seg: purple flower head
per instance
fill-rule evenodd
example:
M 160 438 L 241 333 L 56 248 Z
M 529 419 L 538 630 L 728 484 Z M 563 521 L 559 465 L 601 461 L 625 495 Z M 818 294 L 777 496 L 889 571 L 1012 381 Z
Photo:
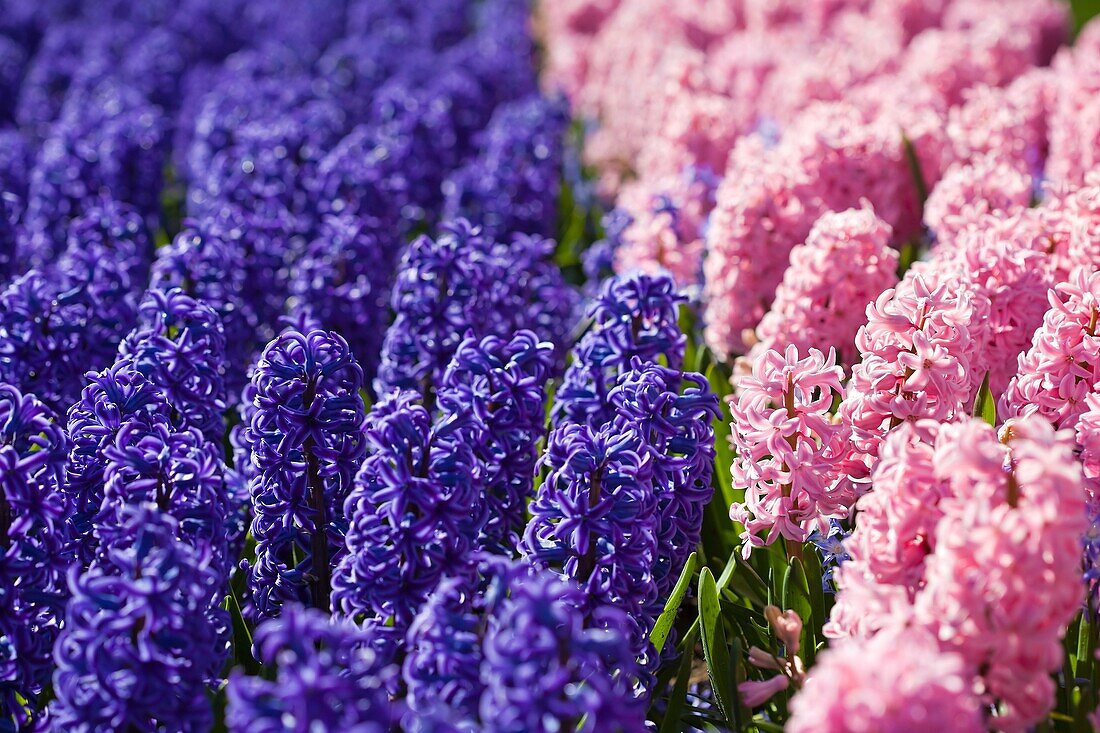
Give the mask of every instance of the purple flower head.
M 15 118 L 19 125 L 36 133 L 44 133 L 50 123 L 58 117 L 71 80 L 82 64 L 85 50 L 96 30 L 78 22 L 50 24 L 27 69 L 20 89 L 15 111 Z
M 408 29 L 410 45 L 428 50 L 441 50 L 457 42 L 471 31 L 471 7 L 474 3 L 469 0 L 397 0 L 382 6 L 372 0 L 353 0 L 348 6 L 348 27 L 350 32 L 374 36 L 388 31 L 392 26 L 399 25 Z
M 28 229 L 43 234 L 47 242 L 64 242 L 68 221 L 83 213 L 102 195 L 108 194 L 116 200 L 132 205 L 149 222 L 154 221 L 159 210 L 166 143 L 165 119 L 160 109 L 149 104 L 137 90 L 113 80 L 108 80 L 87 91 L 69 98 L 60 118 L 51 128 L 50 136 L 40 150 L 30 177 L 26 218 Z M 49 251 L 39 255 L 48 258 Z
M 125 525 L 126 515 L 135 507 L 149 504 L 176 519 L 180 541 L 190 546 L 208 548 L 214 562 L 223 568 L 222 580 L 227 582 L 232 564 L 228 554 L 226 521 L 232 509 L 225 478 L 225 467 L 219 455 L 221 445 L 208 443 L 198 430 L 177 431 L 162 423 L 149 429 L 138 420 L 123 425 L 116 434 L 114 442 L 103 450 L 105 460 L 103 500 L 99 511 L 93 520 L 99 556 L 103 557 L 116 548 L 127 546 L 133 539 Z
M 244 297 L 247 287 L 244 249 L 238 240 L 212 233 L 206 223 L 192 222 L 188 223 L 170 244 L 160 249 L 153 264 L 150 287 L 164 291 L 177 288 L 212 308 L 218 315 L 225 331 L 227 370 L 225 377 L 228 389 L 233 393 L 240 390 L 246 377 L 245 371 L 241 366 L 260 345 L 256 343 L 257 317 L 252 305 Z
M 550 471 L 529 508 L 531 516 L 523 537 L 522 552 L 535 566 L 552 569 L 580 585 L 588 597 L 588 610 L 611 606 L 626 610 L 633 621 L 630 636 L 637 658 L 651 655 L 646 633 L 653 620 L 659 600 L 655 574 L 661 520 L 654 485 L 654 456 L 643 434 L 633 426 L 608 423 L 598 429 L 582 424 L 564 422 L 550 433 L 544 461 Z
M 50 722 L 62 731 L 138 730 L 209 731 L 213 721 L 205 681 L 220 665 L 225 646 L 220 630 L 227 622 L 224 611 L 210 606 L 219 573 L 208 545 L 191 546 L 181 541 L 176 519 L 152 506 L 132 506 L 123 516 L 119 535 L 130 539 L 110 549 L 106 557 L 83 575 L 70 575 L 72 595 L 66 610 L 65 624 L 55 649 L 54 691 L 57 697 L 50 709 Z
M 646 730 L 644 702 L 634 695 L 633 685 L 637 677 L 630 618 L 618 608 L 604 607 L 588 615 L 586 594 L 570 582 L 545 572 L 532 572 L 514 579 L 509 594 L 489 620 L 482 652 L 481 678 L 486 686 L 480 698 L 481 729 L 490 733 L 517 733 L 546 730 L 613 731 L 620 733 L 639 733 Z
M 657 528 L 658 556 L 653 570 L 660 600 L 667 597 L 689 555 L 695 550 L 699 543 L 704 509 L 714 495 L 711 482 L 715 453 L 712 421 L 719 416 L 718 400 L 705 377 L 695 372 L 680 372 L 653 363 L 645 364 L 635 357 L 629 371 L 622 375 L 607 397 L 615 410 L 614 422 L 621 429 L 633 428 L 643 436 L 653 457 L 653 487 L 657 496 L 659 521 Z
M 0 192 L 15 195 L 21 200 L 26 198 L 33 152 L 25 134 L 16 129 L 0 129 Z
M 344 340 L 335 333 L 315 330 L 307 334 L 288 329 L 266 347 L 252 377 L 254 412 L 245 438 L 251 449 L 253 471 L 250 486 L 254 516 L 252 531 L 257 543 L 255 560 L 248 572 L 255 610 L 259 616 L 275 616 L 286 601 L 304 601 L 326 611 L 329 607 L 331 569 L 343 552 L 344 504 L 364 454 L 362 372 Z
M 10 280 L 19 266 L 17 258 L 17 247 L 18 223 L 17 214 L 20 202 L 17 196 L 0 192 L 0 283 L 5 283 Z
M 630 277 L 613 277 L 604 283 L 599 294 L 588 307 L 585 317 L 592 322 L 572 352 L 572 360 L 557 394 L 553 412 L 554 422 L 565 420 L 597 426 L 611 419 L 613 412 L 607 395 L 619 376 L 629 369 L 634 357 L 653 364 L 663 359 L 670 368 L 677 369 L 683 361 L 686 340 L 677 323 L 679 307 L 687 298 L 678 293 L 671 278 L 664 276 L 635 275 Z
M 31 395 L 24 395 L 10 385 L 0 384 L 0 711 L 0 728 L 25 729 L 38 711 L 33 704 L 49 677 L 51 648 L 61 616 L 65 598 L 64 505 L 59 489 L 62 482 L 68 439 L 51 410 Z
M 353 353 L 357 356 L 364 370 L 366 384 L 372 384 L 388 316 L 389 289 L 397 252 L 353 215 L 338 216 L 327 217 L 321 226 L 319 235 L 308 247 L 298 263 L 291 287 L 295 297 L 291 304 L 291 312 L 307 314 L 323 327 L 346 335 Z
M 553 347 L 529 331 L 519 331 L 510 341 L 489 335 L 482 340 L 470 335 L 460 344 L 437 390 L 437 402 L 443 415 L 462 415 L 472 410 L 471 439 L 483 478 L 485 500 L 488 506 L 488 518 L 479 543 L 485 549 L 511 556 L 526 520 L 526 505 L 533 491 L 538 439 L 545 433 L 546 387 L 552 368 Z
M 521 232 L 551 237 L 556 228 L 565 131 L 569 121 L 565 103 L 536 96 L 504 105 L 497 109 L 481 137 L 479 155 L 450 177 L 445 187 L 447 196 L 446 215 L 452 218 L 461 214 L 482 227 L 488 233 L 499 238 Z
M 404 633 L 414 614 L 446 573 L 467 560 L 486 521 L 479 465 L 470 439 L 470 413 L 453 414 L 435 423 L 415 392 L 396 392 L 378 402 L 371 411 L 366 424 L 367 454 L 343 510 L 350 523 L 346 537 L 347 552 L 333 575 L 333 607 L 344 615 L 382 626 L 389 622 L 398 633 Z
M 227 366 L 225 334 L 218 314 L 206 304 L 177 289 L 167 291 L 149 290 L 141 304 L 138 325 L 120 345 L 119 358 L 132 362 L 134 368 L 160 389 L 169 405 L 175 424 L 181 428 L 196 428 L 212 443 L 220 446 L 225 430 L 223 415 L 226 409 L 225 373 Z
M 255 655 L 267 668 L 276 669 L 273 679 L 244 676 L 238 672 L 229 679 L 226 725 L 231 733 L 392 733 L 400 716 L 401 704 L 388 701 L 387 686 L 392 673 L 381 666 L 371 650 L 372 636 L 349 622 L 331 619 L 327 614 L 289 603 L 279 618 L 267 620 L 256 630 Z
M 624 209 L 617 207 L 606 213 L 602 218 L 604 237 L 592 245 L 582 256 L 585 277 L 591 287 L 595 287 L 614 274 L 615 255 L 624 241 L 624 234 L 634 222 L 634 217 Z
M 495 243 L 464 219 L 442 226 L 442 234 L 434 240 L 423 235 L 408 247 L 400 264 L 390 303 L 397 315 L 385 337 L 376 390 L 381 394 L 393 389 L 416 389 L 428 394 L 438 382 L 467 329 L 479 337 L 490 335 L 508 337 L 518 329 L 532 329 L 540 338 L 562 342 L 570 326 L 575 294 L 549 260 L 553 242 L 534 237 L 518 237 L 511 244 Z
M 82 567 L 91 562 L 95 549 L 92 523 L 103 502 L 107 450 L 114 445 L 118 434 L 124 427 L 133 426 L 137 434 L 154 431 L 160 426 L 169 426 L 169 408 L 160 390 L 134 369 L 132 364 L 122 361 L 98 373 L 89 373 L 79 399 L 69 410 L 67 428 L 72 444 L 63 485 L 66 501 L 68 532 L 78 562 Z
M 0 122 L 7 122 L 12 119 L 18 92 L 28 60 L 27 50 L 20 44 L 6 36 L 0 36 Z

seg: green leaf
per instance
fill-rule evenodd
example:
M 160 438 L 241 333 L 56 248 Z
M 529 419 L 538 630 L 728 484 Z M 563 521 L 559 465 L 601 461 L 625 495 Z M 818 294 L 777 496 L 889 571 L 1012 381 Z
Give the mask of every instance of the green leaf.
M 928 194 L 928 190 L 918 156 L 911 140 L 903 133 L 902 138 L 906 157 L 914 183 L 918 193 L 919 199 L 922 205 L 926 201 Z
M 698 596 L 701 641 L 714 696 L 720 710 L 728 723 L 733 727 L 736 717 L 736 701 L 733 697 L 732 668 L 723 622 L 720 617 L 721 609 L 714 577 L 709 568 L 704 567 L 700 573 Z
M 658 733 L 677 733 L 682 730 L 681 718 L 686 702 L 686 698 L 690 681 L 693 660 L 694 658 L 692 653 L 698 636 L 697 628 L 691 628 L 685 638 L 685 646 L 687 650 L 682 656 L 674 686 L 668 698 L 664 716 Z
M 659 656 L 686 594 L 695 571 L 697 555 L 693 552 L 686 561 L 678 581 L 667 600 L 663 610 L 654 625 L 650 638 Z
M 817 624 L 822 621 L 814 616 L 813 602 L 811 598 L 812 593 L 804 566 L 801 560 L 794 558 L 791 562 L 790 571 L 787 582 L 787 592 L 786 607 L 796 612 L 803 622 L 803 627 L 801 643 L 804 660 L 808 666 L 812 665 L 815 657 L 816 637 L 815 639 Z
M 990 389 L 990 379 L 989 372 L 987 372 L 982 382 L 974 402 L 973 412 L 973 416 L 982 418 L 991 426 L 996 427 L 997 423 L 996 404 Z

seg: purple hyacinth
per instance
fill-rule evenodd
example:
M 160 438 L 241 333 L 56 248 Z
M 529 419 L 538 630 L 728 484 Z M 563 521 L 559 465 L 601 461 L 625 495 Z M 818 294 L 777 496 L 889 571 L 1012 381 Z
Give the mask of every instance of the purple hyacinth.
M 138 326 L 124 339 L 119 348 L 119 359 L 131 362 L 136 370 L 155 384 L 164 396 L 173 414 L 176 425 L 181 428 L 196 428 L 212 443 L 220 446 L 225 433 L 224 416 L 227 396 L 225 378 L 227 366 L 226 339 L 220 318 L 213 309 L 179 290 L 174 289 L 169 291 L 149 290 L 140 306 Z
M 346 537 L 347 552 L 333 574 L 333 608 L 346 616 L 360 618 L 372 626 L 390 626 L 396 635 L 404 632 L 417 610 L 446 573 L 466 561 L 486 520 L 479 465 L 470 439 L 470 414 L 455 414 L 433 425 L 432 417 L 414 392 L 397 392 L 377 403 L 368 417 L 365 433 L 368 453 L 343 510 L 350 522 Z
M 0 129 L 0 192 L 14 195 L 22 201 L 26 198 L 33 152 L 27 137 L 24 133 L 16 129 Z
M 350 622 L 335 620 L 316 610 L 289 603 L 278 618 L 265 621 L 257 630 L 255 640 L 256 657 L 274 674 L 272 678 L 248 677 L 238 672 L 229 679 L 226 724 L 230 733 L 336 733 L 347 731 L 358 733 L 393 733 L 400 716 L 400 704 L 389 701 L 387 690 L 392 674 L 381 666 L 371 650 L 372 637 Z
M 578 583 L 586 593 L 590 610 L 614 606 L 627 612 L 631 620 L 630 638 L 637 658 L 651 657 L 647 636 L 660 600 L 655 576 L 661 519 L 654 484 L 654 460 L 645 436 L 633 426 L 608 423 L 598 429 L 582 424 L 566 422 L 551 431 L 544 460 L 549 470 L 529 509 L 532 516 L 525 530 L 522 552 L 535 566 L 552 569 Z
M 568 111 L 563 101 L 535 96 L 504 105 L 497 109 L 490 123 L 481 136 L 481 147 L 478 156 L 453 175 L 445 186 L 447 197 L 446 214 L 450 217 L 465 216 L 493 236 L 502 238 L 519 232 L 552 237 L 556 229 L 565 132 L 568 122 Z
M 162 423 L 149 428 L 137 420 L 121 426 L 113 442 L 104 448 L 105 469 L 102 504 L 92 522 L 100 556 L 130 541 L 125 524 L 127 515 L 134 507 L 149 504 L 176 519 L 179 540 L 191 546 L 208 548 L 214 563 L 222 568 L 221 580 L 227 582 L 233 563 L 229 555 L 226 521 L 234 509 L 225 476 L 225 466 L 220 457 L 221 445 L 209 443 L 198 430 L 176 430 Z
M 28 60 L 27 50 L 20 44 L 7 36 L 0 35 L 0 123 L 6 123 L 12 120 L 17 95 Z
M 481 729 L 487 733 L 524 733 L 528 731 L 572 730 L 587 732 L 639 733 L 646 731 L 644 702 L 633 695 L 637 673 L 631 641 L 632 623 L 621 610 L 605 607 L 588 616 L 585 593 L 568 581 L 543 572 L 515 578 L 509 592 L 489 621 L 482 652 L 481 679 L 486 683 L 479 702 Z
M 29 730 L 37 711 L 35 702 L 49 678 L 51 649 L 64 607 L 65 589 L 64 501 L 58 489 L 62 482 L 68 438 L 53 412 L 34 397 L 5 384 L 0 385 L 0 558 L 0 729 Z
M 582 261 L 586 284 L 586 294 L 592 289 L 591 295 L 596 297 L 600 285 L 614 274 L 615 255 L 623 242 L 623 235 L 633 222 L 633 217 L 624 209 L 616 207 L 602 216 L 601 222 L 604 233 L 603 238 L 597 241 L 582 254 Z
M 321 331 L 301 332 L 289 329 L 267 345 L 252 377 L 254 410 L 245 438 L 251 449 L 253 472 L 249 487 L 254 515 L 252 533 L 257 543 L 255 561 L 250 568 L 249 581 L 256 613 L 261 616 L 275 616 L 286 601 L 299 601 L 328 611 L 332 568 L 343 552 L 344 504 L 365 451 L 363 432 L 362 372 L 344 340 L 336 333 Z
M 92 37 L 102 33 L 84 23 L 70 22 L 49 25 L 26 71 L 16 104 L 15 117 L 19 126 L 30 130 L 35 134 L 45 134 L 49 124 L 58 117 L 70 83 L 83 62 L 85 48 L 93 41 Z
M 542 338 L 560 343 L 569 328 L 575 295 L 548 258 L 552 245 L 548 240 L 520 237 L 511 244 L 495 243 L 463 219 L 443 226 L 441 235 L 434 240 L 424 235 L 413 242 L 403 255 L 391 300 L 396 316 L 385 337 L 376 388 L 380 395 L 392 389 L 415 389 L 430 395 L 467 330 L 480 337 L 491 335 L 508 337 L 518 329 L 529 328 Z
M 689 555 L 696 549 L 699 543 L 704 510 L 713 495 L 711 480 L 715 453 L 712 421 L 719 416 L 718 400 L 705 377 L 697 373 L 672 370 L 657 364 L 645 364 L 635 358 L 631 370 L 623 374 L 609 394 L 608 400 L 615 410 L 614 422 L 621 429 L 635 429 L 644 437 L 653 460 L 653 487 L 658 497 L 657 560 L 653 570 L 660 602 L 667 597 Z
M 546 385 L 552 370 L 553 347 L 529 331 L 519 331 L 509 341 L 490 335 L 481 340 L 470 335 L 460 344 L 437 389 L 437 404 L 444 415 L 461 415 L 472 410 L 475 418 L 471 423 L 469 443 L 474 446 L 482 477 L 483 492 L 488 508 L 488 518 L 479 542 L 482 548 L 508 555 L 512 553 L 526 520 L 526 505 L 533 492 L 538 440 L 545 434 Z
M 59 243 L 64 242 L 69 221 L 85 212 L 103 193 L 131 205 L 152 224 L 159 210 L 166 144 L 165 122 L 161 111 L 148 103 L 137 90 L 109 79 L 85 93 L 71 96 L 40 152 L 31 173 L 25 220 L 28 229 L 38 235 L 43 243 L 31 255 L 47 262 Z
M 389 291 L 397 252 L 355 216 L 326 217 L 315 240 L 309 245 L 297 264 L 295 276 L 291 286 L 294 297 L 290 305 L 291 312 L 305 315 L 313 319 L 323 327 L 345 335 L 351 348 L 364 370 L 366 384 L 372 384 L 388 316 Z
M 17 196 L 3 192 L 2 186 L 0 186 L 0 285 L 7 283 L 16 272 L 19 267 L 17 255 L 18 218 L 17 214 L 20 202 Z
M 239 240 L 213 233 L 206 222 L 189 221 L 170 244 L 160 249 L 153 264 L 150 283 L 151 288 L 166 290 L 177 288 L 214 309 L 222 321 L 225 333 L 227 363 L 226 383 L 230 392 L 236 393 L 243 387 L 246 375 L 242 366 L 260 345 L 256 338 L 258 318 L 250 302 L 245 300 L 247 285 L 244 248 Z
M 66 610 L 65 625 L 55 648 L 54 701 L 50 708 L 50 720 L 56 730 L 77 731 L 135 730 L 209 731 L 212 724 L 211 706 L 206 693 L 206 680 L 220 665 L 224 649 L 225 612 L 210 606 L 220 574 L 212 549 L 206 543 L 193 546 L 179 541 L 180 531 L 175 518 L 151 505 L 130 506 L 122 517 L 116 543 L 84 575 L 70 575 L 71 597 Z
M 169 408 L 161 391 L 126 362 L 120 362 L 98 373 L 89 373 L 79 400 L 69 410 L 67 428 L 72 445 L 63 486 L 66 499 L 68 534 L 78 563 L 83 567 L 91 563 L 96 547 L 93 531 L 93 521 L 102 506 L 108 449 L 114 445 L 119 432 L 128 425 L 135 434 L 150 433 L 170 424 Z
M 619 376 L 630 368 L 635 356 L 645 362 L 664 361 L 669 368 L 679 369 L 684 357 L 686 339 L 677 324 L 679 305 L 687 299 L 678 293 L 672 279 L 666 276 L 635 275 L 630 277 L 613 277 L 604 283 L 599 294 L 587 308 L 586 317 L 592 322 L 573 350 L 572 361 L 557 393 L 553 413 L 554 422 L 568 421 L 599 426 L 613 417 L 613 411 L 607 395 Z
M 471 0 L 399 0 L 383 5 L 371 0 L 353 0 L 348 6 L 348 29 L 353 34 L 375 35 L 384 32 L 396 24 L 409 29 L 409 43 L 415 47 L 433 50 L 440 50 L 456 43 L 471 31 Z

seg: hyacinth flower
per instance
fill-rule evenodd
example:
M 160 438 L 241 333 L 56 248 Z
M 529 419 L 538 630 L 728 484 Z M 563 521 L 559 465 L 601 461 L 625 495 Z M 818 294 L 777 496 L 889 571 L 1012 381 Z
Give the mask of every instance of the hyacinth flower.
M 629 633 L 636 657 L 653 662 L 653 652 L 646 635 L 659 609 L 656 569 L 658 558 L 658 535 L 661 525 L 654 482 L 654 461 L 645 434 L 630 424 L 607 423 L 598 429 L 582 424 L 563 422 L 550 433 L 543 461 L 549 470 L 529 509 L 531 517 L 524 533 L 521 551 L 536 567 L 550 569 L 577 583 L 587 595 L 587 608 L 592 611 L 609 605 L 627 611 L 633 625 Z
M 252 533 L 256 540 L 256 558 L 248 570 L 255 613 L 260 617 L 277 615 L 283 603 L 296 600 L 327 611 L 329 607 L 332 569 L 344 550 L 343 533 L 346 522 L 343 506 L 364 453 L 362 385 L 362 372 L 344 340 L 335 333 L 316 330 L 304 334 L 289 328 L 266 347 L 252 377 L 254 411 L 244 439 L 250 448 L 253 473 L 249 482 L 253 513 Z
M 388 318 L 389 289 L 397 252 L 353 215 L 327 216 L 320 226 L 319 234 L 307 247 L 298 262 L 291 285 L 293 296 L 290 306 L 291 313 L 302 312 L 326 328 L 345 335 L 364 370 L 366 385 L 372 384 Z
M 1031 347 L 1019 356 L 1017 374 L 1011 380 L 998 405 L 999 417 L 1007 419 L 1033 414 L 1041 415 L 1058 428 L 1073 429 L 1082 413 L 1087 409 L 1086 399 L 1100 379 L 1100 336 L 1097 331 L 1100 314 L 1100 273 L 1087 268 L 1079 268 L 1072 275 L 1069 281 L 1058 285 L 1049 293 L 1049 307 L 1038 330 L 1034 334 Z
M 415 389 L 430 397 L 432 386 L 437 385 L 467 329 L 480 337 L 492 335 L 508 338 L 518 329 L 531 328 L 539 337 L 561 344 L 571 326 L 572 307 L 576 296 L 549 259 L 552 249 L 552 240 L 519 236 L 509 243 L 496 243 L 463 218 L 444 225 L 437 239 L 422 236 L 409 245 L 401 261 L 391 297 L 395 318 L 385 337 L 375 390 L 380 395 L 395 389 Z
M 862 730 L 890 731 L 894 733 L 918 733 L 931 730 L 949 730 L 961 733 L 981 733 L 987 730 L 981 711 L 981 703 L 974 691 L 969 669 L 960 655 L 940 648 L 934 635 L 925 630 L 910 627 L 881 633 L 869 640 L 849 641 L 834 645 L 822 652 L 799 693 L 790 702 L 791 717 L 785 729 L 793 733 L 849 733 L 854 723 Z
M 472 410 L 475 420 L 470 423 L 470 441 L 480 466 L 488 517 L 478 544 L 484 549 L 511 554 L 526 521 L 526 505 L 533 492 L 539 438 L 545 433 L 546 385 L 552 370 L 553 347 L 529 331 L 519 331 L 509 341 L 490 335 L 481 340 L 470 335 L 460 344 L 437 390 L 437 403 L 444 420 L 453 415 L 455 419 Z
M 63 489 L 66 499 L 68 532 L 77 559 L 83 567 L 90 563 L 95 550 L 95 540 L 92 530 L 94 517 L 99 512 L 103 499 L 106 452 L 115 442 L 118 432 L 129 425 L 137 434 L 154 431 L 158 426 L 170 424 L 170 410 L 161 391 L 127 362 L 120 362 L 98 373 L 90 373 L 80 398 L 69 410 L 67 428 L 72 446 L 68 459 Z
M 927 561 L 924 590 L 917 596 L 914 613 L 917 622 L 933 630 L 946 648 L 958 652 L 983 682 L 983 700 L 996 709 L 990 725 L 1006 732 L 1026 731 L 1046 717 L 1054 703 L 1055 685 L 1051 675 L 1062 666 L 1064 630 L 1080 609 L 1084 590 L 1080 574 L 1080 540 L 1087 527 L 1083 478 L 1073 458 L 1072 435 L 1057 431 L 1037 415 L 1013 422 L 1004 434 L 1007 470 L 1001 470 L 969 451 L 956 451 L 952 474 L 955 496 L 943 502 L 944 517 L 937 526 L 937 547 Z
M 954 280 L 939 277 L 933 269 L 922 273 L 911 270 L 897 287 L 885 291 L 867 309 L 868 322 L 857 332 L 856 343 L 862 358 L 854 367 L 845 398 L 838 411 L 841 421 L 852 429 L 852 443 L 871 463 L 884 436 L 904 421 L 925 418 L 948 421 L 961 414 L 971 395 L 974 380 L 969 368 L 974 345 L 970 329 L 979 327 L 980 320 L 965 287 Z M 859 478 L 866 472 L 854 471 L 853 478 Z
M 635 275 L 630 277 L 615 276 L 604 283 L 599 294 L 588 306 L 584 317 L 591 323 L 573 350 L 571 363 L 556 394 L 553 413 L 554 422 L 570 421 L 598 426 L 612 418 L 613 409 L 606 398 L 620 375 L 629 369 L 635 356 L 645 362 L 664 361 L 666 366 L 676 370 L 682 365 L 686 341 L 677 324 L 680 304 L 686 301 L 686 297 L 678 293 L 672 280 L 666 276 Z
M 845 429 L 831 420 L 829 413 L 835 398 L 843 396 L 843 370 L 837 366 L 833 349 L 827 355 L 812 348 L 803 359 L 792 344 L 782 354 L 773 350 L 764 353 L 753 366 L 752 375 L 739 380 L 736 400 L 730 404 L 733 418 L 731 440 L 738 453 L 732 466 L 733 487 L 745 490 L 745 502 L 731 506 L 731 518 L 745 526 L 743 552 L 747 558 L 752 549 L 772 544 L 781 537 L 788 541 L 788 552 L 800 556 L 801 546 L 814 531 L 827 531 L 830 519 L 845 517 L 855 496 L 846 475 L 848 437 Z
M 196 428 L 213 444 L 221 446 L 225 431 L 223 414 L 226 408 L 226 339 L 220 318 L 212 308 L 177 289 L 168 291 L 148 290 L 139 310 L 138 326 L 120 343 L 119 359 L 130 362 L 136 370 L 156 385 L 167 401 L 175 423 L 180 428 Z
M 68 444 L 66 434 L 53 412 L 33 396 L 24 394 L 10 385 L 0 384 L 0 556 L 0 679 L 0 727 L 16 730 L 29 729 L 37 713 L 36 700 L 49 678 L 51 649 L 62 616 L 66 592 L 64 577 L 66 567 L 64 514 L 66 508 L 60 489 L 64 479 L 64 467 Z
M 121 426 L 113 442 L 102 450 L 105 461 L 102 504 L 92 522 L 100 555 L 128 540 L 123 534 L 126 515 L 134 507 L 148 504 L 176 518 L 180 541 L 192 546 L 207 546 L 214 562 L 223 568 L 221 581 L 228 581 L 236 559 L 229 556 L 227 521 L 235 507 L 227 485 L 220 443 L 209 443 L 197 429 L 178 430 L 162 423 L 150 427 L 141 421 L 133 421 Z
M 114 80 L 108 80 L 88 91 L 70 95 L 59 119 L 52 127 L 48 141 L 41 149 L 31 174 L 25 219 L 28 230 L 37 235 L 35 249 L 27 253 L 35 263 L 49 262 L 57 253 L 57 245 L 64 242 L 68 223 L 85 212 L 100 191 L 109 191 L 115 199 L 133 206 L 149 225 L 154 223 L 158 211 L 165 156 L 165 122 L 163 113 L 144 98 L 136 89 Z
M 455 172 L 444 184 L 447 200 L 444 211 L 448 218 L 463 216 L 483 227 L 491 236 L 502 237 L 516 233 L 553 236 L 556 226 L 559 191 L 564 155 L 564 139 L 568 120 L 565 100 L 549 100 L 539 95 L 500 106 L 483 132 L 479 155 Z
M 15 275 L 18 268 L 16 257 L 17 248 L 18 226 L 17 215 L 20 205 L 18 198 L 14 194 L 6 193 L 0 193 L 0 283 L 5 284 Z M 3 191 L 3 183 L 0 181 L 0 191 Z
M 518 733 L 541 730 L 611 731 L 617 733 L 637 733 L 646 730 L 643 700 L 635 696 L 633 685 L 638 675 L 630 619 L 620 608 L 603 607 L 588 616 L 586 594 L 567 580 L 543 573 L 535 573 L 512 584 L 509 594 L 490 619 L 483 644 L 482 680 L 487 682 L 478 707 L 486 733 Z
M 272 733 L 276 731 L 361 731 L 365 733 L 389 733 L 395 729 L 401 713 L 401 704 L 390 701 L 388 694 L 390 675 L 371 650 L 372 636 L 348 621 L 330 618 L 327 613 L 288 603 L 279 618 L 267 620 L 257 628 L 254 646 L 259 661 L 273 672 L 273 678 L 248 677 L 237 671 L 229 680 L 226 725 L 231 733 Z
M 149 242 L 143 223 L 132 209 L 103 200 L 70 225 L 73 237 L 53 268 L 33 269 L 10 283 L 0 296 L 0 379 L 33 392 L 59 412 L 66 410 L 82 389 L 84 373 L 89 369 L 100 369 L 112 362 L 119 342 L 134 323 L 143 274 L 147 271 Z
M 150 281 L 150 288 L 166 291 L 177 288 L 215 310 L 222 322 L 225 333 L 226 355 L 229 367 L 226 376 L 227 389 L 234 394 L 242 388 L 247 376 L 237 365 L 246 362 L 258 345 L 256 341 L 258 318 L 251 304 L 245 299 L 247 274 L 245 270 L 245 251 L 238 239 L 214 234 L 205 222 L 189 221 L 171 243 L 160 249 L 153 263 Z
M 607 397 L 616 412 L 614 423 L 623 429 L 631 427 L 643 436 L 651 454 L 653 463 L 653 487 L 657 497 L 657 532 L 658 554 L 653 571 L 659 598 L 667 597 L 689 555 L 697 548 L 700 538 L 704 509 L 713 496 L 712 473 L 715 453 L 712 420 L 719 415 L 718 401 L 705 377 L 697 373 L 676 371 L 656 364 L 645 364 L 635 357 L 631 370 L 622 375 Z
M 228 622 L 223 612 L 210 606 L 221 576 L 209 545 L 181 543 L 177 519 L 153 505 L 132 505 L 126 509 L 114 543 L 86 573 L 70 575 L 71 598 L 66 609 L 65 624 L 55 649 L 54 700 L 50 707 L 50 720 L 60 731 L 143 730 L 209 731 L 213 721 L 205 682 L 223 661 L 224 645 L 219 632 Z
M 350 523 L 346 535 L 346 550 L 333 574 L 333 610 L 396 636 L 404 633 L 415 614 L 446 573 L 467 562 L 487 519 L 480 464 L 476 452 L 484 449 L 470 437 L 484 439 L 481 431 L 471 430 L 472 416 L 467 412 L 454 414 L 433 424 L 432 416 L 415 392 L 395 392 L 375 405 L 365 422 L 366 456 L 342 511 Z
M 854 336 L 864 321 L 864 309 L 885 290 L 897 282 L 898 253 L 890 245 L 893 230 L 868 207 L 827 213 L 815 222 L 805 243 L 797 246 L 791 252 L 791 261 L 776 292 L 771 308 L 756 328 L 749 361 L 768 349 L 781 349 L 789 343 L 801 350 L 835 348 L 842 363 L 849 364 L 857 359 Z
M 749 649 L 748 662 L 762 672 L 779 672 L 762 680 L 747 680 L 738 685 L 738 693 L 743 704 L 750 708 L 760 707 L 776 694 L 792 687 L 800 689 L 805 680 L 805 672 L 802 660 L 798 655 L 803 622 L 794 610 L 782 611 L 774 605 L 767 605 L 764 610 L 764 615 L 780 646 L 775 654 L 754 646 Z

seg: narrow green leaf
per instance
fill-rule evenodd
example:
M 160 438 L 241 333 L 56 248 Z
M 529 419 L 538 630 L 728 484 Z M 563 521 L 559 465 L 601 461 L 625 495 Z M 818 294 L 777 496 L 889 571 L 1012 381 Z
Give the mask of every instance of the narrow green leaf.
M 804 566 L 801 560 L 796 558 L 791 560 L 791 568 L 787 586 L 787 608 L 795 611 L 803 622 L 803 626 L 801 642 L 803 656 L 807 666 L 812 666 L 815 657 L 816 633 L 817 624 L 822 620 L 815 618 L 813 604 L 811 598 L 812 593 Z
M 653 644 L 658 655 L 663 650 L 664 644 L 689 587 L 695 571 L 697 557 L 696 553 L 692 553 L 686 561 L 680 576 L 667 601 L 662 612 L 656 621 L 649 638 Z
M 716 703 L 728 723 L 733 724 L 736 719 L 732 706 L 736 703 L 729 696 L 732 689 L 731 666 L 724 628 L 720 615 L 721 609 L 714 577 L 709 568 L 704 567 L 700 573 L 698 596 L 700 627 L 700 637 Z
M 996 405 L 994 397 L 991 392 L 990 387 L 990 376 L 988 371 L 982 382 L 974 401 L 973 416 L 982 418 L 991 426 L 996 427 L 997 422 Z
M 675 683 L 668 699 L 663 720 L 658 733 L 677 733 L 683 729 L 681 718 L 686 702 L 686 698 L 689 685 L 694 657 L 692 653 L 698 636 L 697 628 L 692 628 L 685 637 L 685 646 L 687 650 L 682 656 Z

